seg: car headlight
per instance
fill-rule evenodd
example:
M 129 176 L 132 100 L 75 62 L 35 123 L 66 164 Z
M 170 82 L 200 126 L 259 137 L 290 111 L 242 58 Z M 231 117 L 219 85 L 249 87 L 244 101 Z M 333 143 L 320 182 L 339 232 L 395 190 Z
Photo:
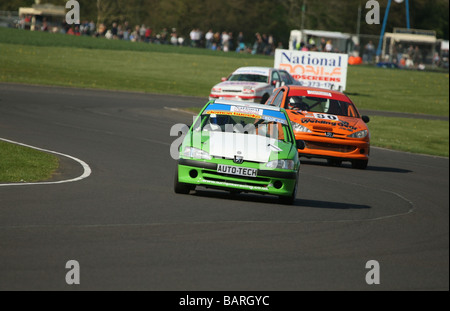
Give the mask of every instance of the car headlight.
M 274 160 L 276 161 L 271 161 L 266 164 L 267 167 L 273 169 L 280 169 L 293 170 L 295 166 L 295 164 L 293 160 Z
M 291 121 L 292 126 L 294 131 L 298 132 L 302 132 L 311 133 L 313 132 L 306 127 L 298 123 Z
M 242 94 L 254 94 L 255 92 L 256 91 L 252 88 L 244 88 L 242 92 L 244 93 Z
M 211 160 L 212 158 L 208 153 L 200 149 L 192 147 L 187 147 L 184 149 L 183 156 L 192 158 L 196 159 Z
M 223 89 L 214 87 L 213 89 L 212 87 L 212 92 L 216 93 L 220 93 L 223 91 L 221 90 Z
M 361 130 L 363 131 L 359 131 L 349 135 L 346 137 L 357 138 L 364 138 L 368 135 L 368 131 L 366 130 Z

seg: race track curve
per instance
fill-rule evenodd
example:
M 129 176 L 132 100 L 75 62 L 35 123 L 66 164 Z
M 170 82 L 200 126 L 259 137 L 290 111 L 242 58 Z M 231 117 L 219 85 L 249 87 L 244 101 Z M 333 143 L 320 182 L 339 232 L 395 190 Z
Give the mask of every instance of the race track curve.
M 207 100 L 202 98 L 8 84 L 0 84 L 0 138 L 6 139 L 66 154 L 86 162 L 93 172 L 88 178 L 70 183 L 0 187 L 0 290 L 73 290 L 65 281 L 68 260 L 78 260 L 81 270 L 81 280 L 76 290 L 220 290 L 227 291 L 250 290 L 288 291 L 315 290 L 449 290 L 449 158 L 424 156 L 373 148 L 368 170 L 354 170 L 348 165 L 330 168 L 321 160 L 302 160 L 299 194 L 294 206 L 279 205 L 274 198 L 248 194 L 231 196 L 225 192 L 202 189 L 189 195 L 176 195 L 173 191 L 173 174 L 177 163 L 170 156 L 169 148 L 175 139 L 169 133 L 173 124 L 193 122 L 189 114 L 164 108 L 203 106 Z M 76 162 L 65 158 L 55 179 L 70 179 L 81 175 L 84 169 Z M 366 262 L 376 260 L 380 266 L 380 285 L 366 284 Z

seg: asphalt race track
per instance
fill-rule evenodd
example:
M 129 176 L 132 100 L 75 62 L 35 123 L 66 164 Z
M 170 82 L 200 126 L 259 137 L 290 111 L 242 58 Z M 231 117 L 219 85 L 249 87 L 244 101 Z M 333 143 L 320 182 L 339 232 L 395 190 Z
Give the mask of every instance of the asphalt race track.
M 368 170 L 353 170 L 348 163 L 340 167 L 328 167 L 320 160 L 302 160 L 300 192 L 294 206 L 279 205 L 275 198 L 246 194 L 232 196 L 225 192 L 202 189 L 189 195 L 176 195 L 173 191 L 173 174 L 177 163 L 170 156 L 169 148 L 176 137 L 170 137 L 170 128 L 177 123 L 191 124 L 192 118 L 189 114 L 164 108 L 203 106 L 207 99 L 198 98 L 106 91 L 0 84 L 0 138 L 6 139 L 70 155 L 87 163 L 93 172 L 88 178 L 75 182 L 51 185 L 0 186 L 0 290 L 135 290 L 180 291 L 219 290 L 223 291 L 382 290 L 449 290 L 449 159 L 418 155 L 373 148 Z M 82 165 L 62 157 L 62 167 L 55 178 L 59 180 L 72 179 L 83 174 Z M 78 260 L 81 273 L 80 285 L 68 285 L 65 280 L 68 260 Z M 376 260 L 380 266 L 380 285 L 366 284 L 366 262 Z

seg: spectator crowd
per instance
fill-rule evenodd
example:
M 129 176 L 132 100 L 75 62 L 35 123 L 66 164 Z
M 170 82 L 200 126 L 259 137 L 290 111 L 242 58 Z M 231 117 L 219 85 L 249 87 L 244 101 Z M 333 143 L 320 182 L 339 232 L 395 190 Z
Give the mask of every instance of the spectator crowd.
M 277 47 L 282 48 L 281 42 L 276 46 L 274 37 L 271 35 L 256 33 L 253 39 L 253 43 L 246 43 L 243 32 L 239 32 L 235 38 L 233 32 L 225 31 L 220 32 L 210 29 L 204 32 L 198 28 L 193 29 L 185 36 L 179 33 L 176 28 L 164 28 L 158 32 L 154 31 L 151 27 L 144 24 L 132 26 L 126 21 L 122 24 L 115 22 L 108 26 L 102 23 L 98 25 L 93 21 L 84 21 L 78 25 L 70 25 L 63 23 L 61 27 L 50 26 L 45 19 L 36 24 L 33 30 L 40 31 L 57 32 L 77 36 L 89 36 L 114 40 L 122 40 L 134 42 L 141 42 L 155 44 L 168 44 L 178 46 L 189 46 L 195 48 L 204 48 L 216 51 L 245 53 L 256 54 L 273 55 Z M 25 29 L 30 17 L 25 16 L 23 21 L 19 23 L 18 27 Z
M 187 34 L 180 34 L 176 28 L 164 28 L 159 31 L 154 31 L 153 28 L 144 24 L 131 26 L 128 22 L 119 23 L 115 22 L 109 25 L 101 23 L 97 25 L 94 21 L 84 21 L 78 25 L 69 25 L 65 23 L 56 23 L 52 20 L 48 21 L 44 18 L 36 20 L 32 27 L 32 16 L 23 16 L 17 23 L 16 28 L 66 34 L 76 36 L 88 36 L 113 40 L 121 40 L 133 42 L 142 42 L 152 44 L 164 44 L 178 46 L 187 46 L 195 48 L 203 48 L 215 51 L 232 52 L 266 55 L 274 55 L 276 48 L 284 48 L 281 41 L 277 43 L 273 35 L 256 33 L 252 36 L 245 37 L 243 32 L 235 33 L 228 31 L 219 32 L 209 29 L 205 32 L 198 28 L 194 28 Z M 360 49 L 359 45 L 354 45 L 351 55 L 361 57 L 361 63 L 370 64 L 375 64 L 379 62 L 388 62 L 394 66 L 404 68 L 424 69 L 426 61 L 431 58 L 431 64 L 434 68 L 439 67 L 448 68 L 448 50 L 441 53 L 436 52 L 428 56 L 429 51 L 425 50 L 418 46 L 395 44 L 388 60 L 378 59 L 374 42 L 370 40 Z M 342 53 L 347 53 L 334 46 L 332 40 L 328 39 L 309 36 L 305 41 L 298 42 L 294 40 L 291 45 L 294 50 Z

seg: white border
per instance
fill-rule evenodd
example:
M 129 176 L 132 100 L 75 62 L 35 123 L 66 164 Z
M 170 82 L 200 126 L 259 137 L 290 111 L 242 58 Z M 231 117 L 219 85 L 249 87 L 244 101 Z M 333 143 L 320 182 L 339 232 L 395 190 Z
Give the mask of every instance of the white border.
M 15 186 L 41 185 L 50 185 L 67 183 L 80 181 L 90 176 L 92 171 L 88 164 L 81 160 L 72 156 L 57 152 L 36 147 L 17 142 L 2 138 L 0 140 L 6 142 L 18 145 L 53 154 L 61 156 L 68 158 L 77 162 L 82 166 L 84 171 L 82 175 L 78 177 L 69 180 L 65 180 L 52 182 L 47 182 L 25 183 L 16 183 L 0 184 L 0 187 Z

